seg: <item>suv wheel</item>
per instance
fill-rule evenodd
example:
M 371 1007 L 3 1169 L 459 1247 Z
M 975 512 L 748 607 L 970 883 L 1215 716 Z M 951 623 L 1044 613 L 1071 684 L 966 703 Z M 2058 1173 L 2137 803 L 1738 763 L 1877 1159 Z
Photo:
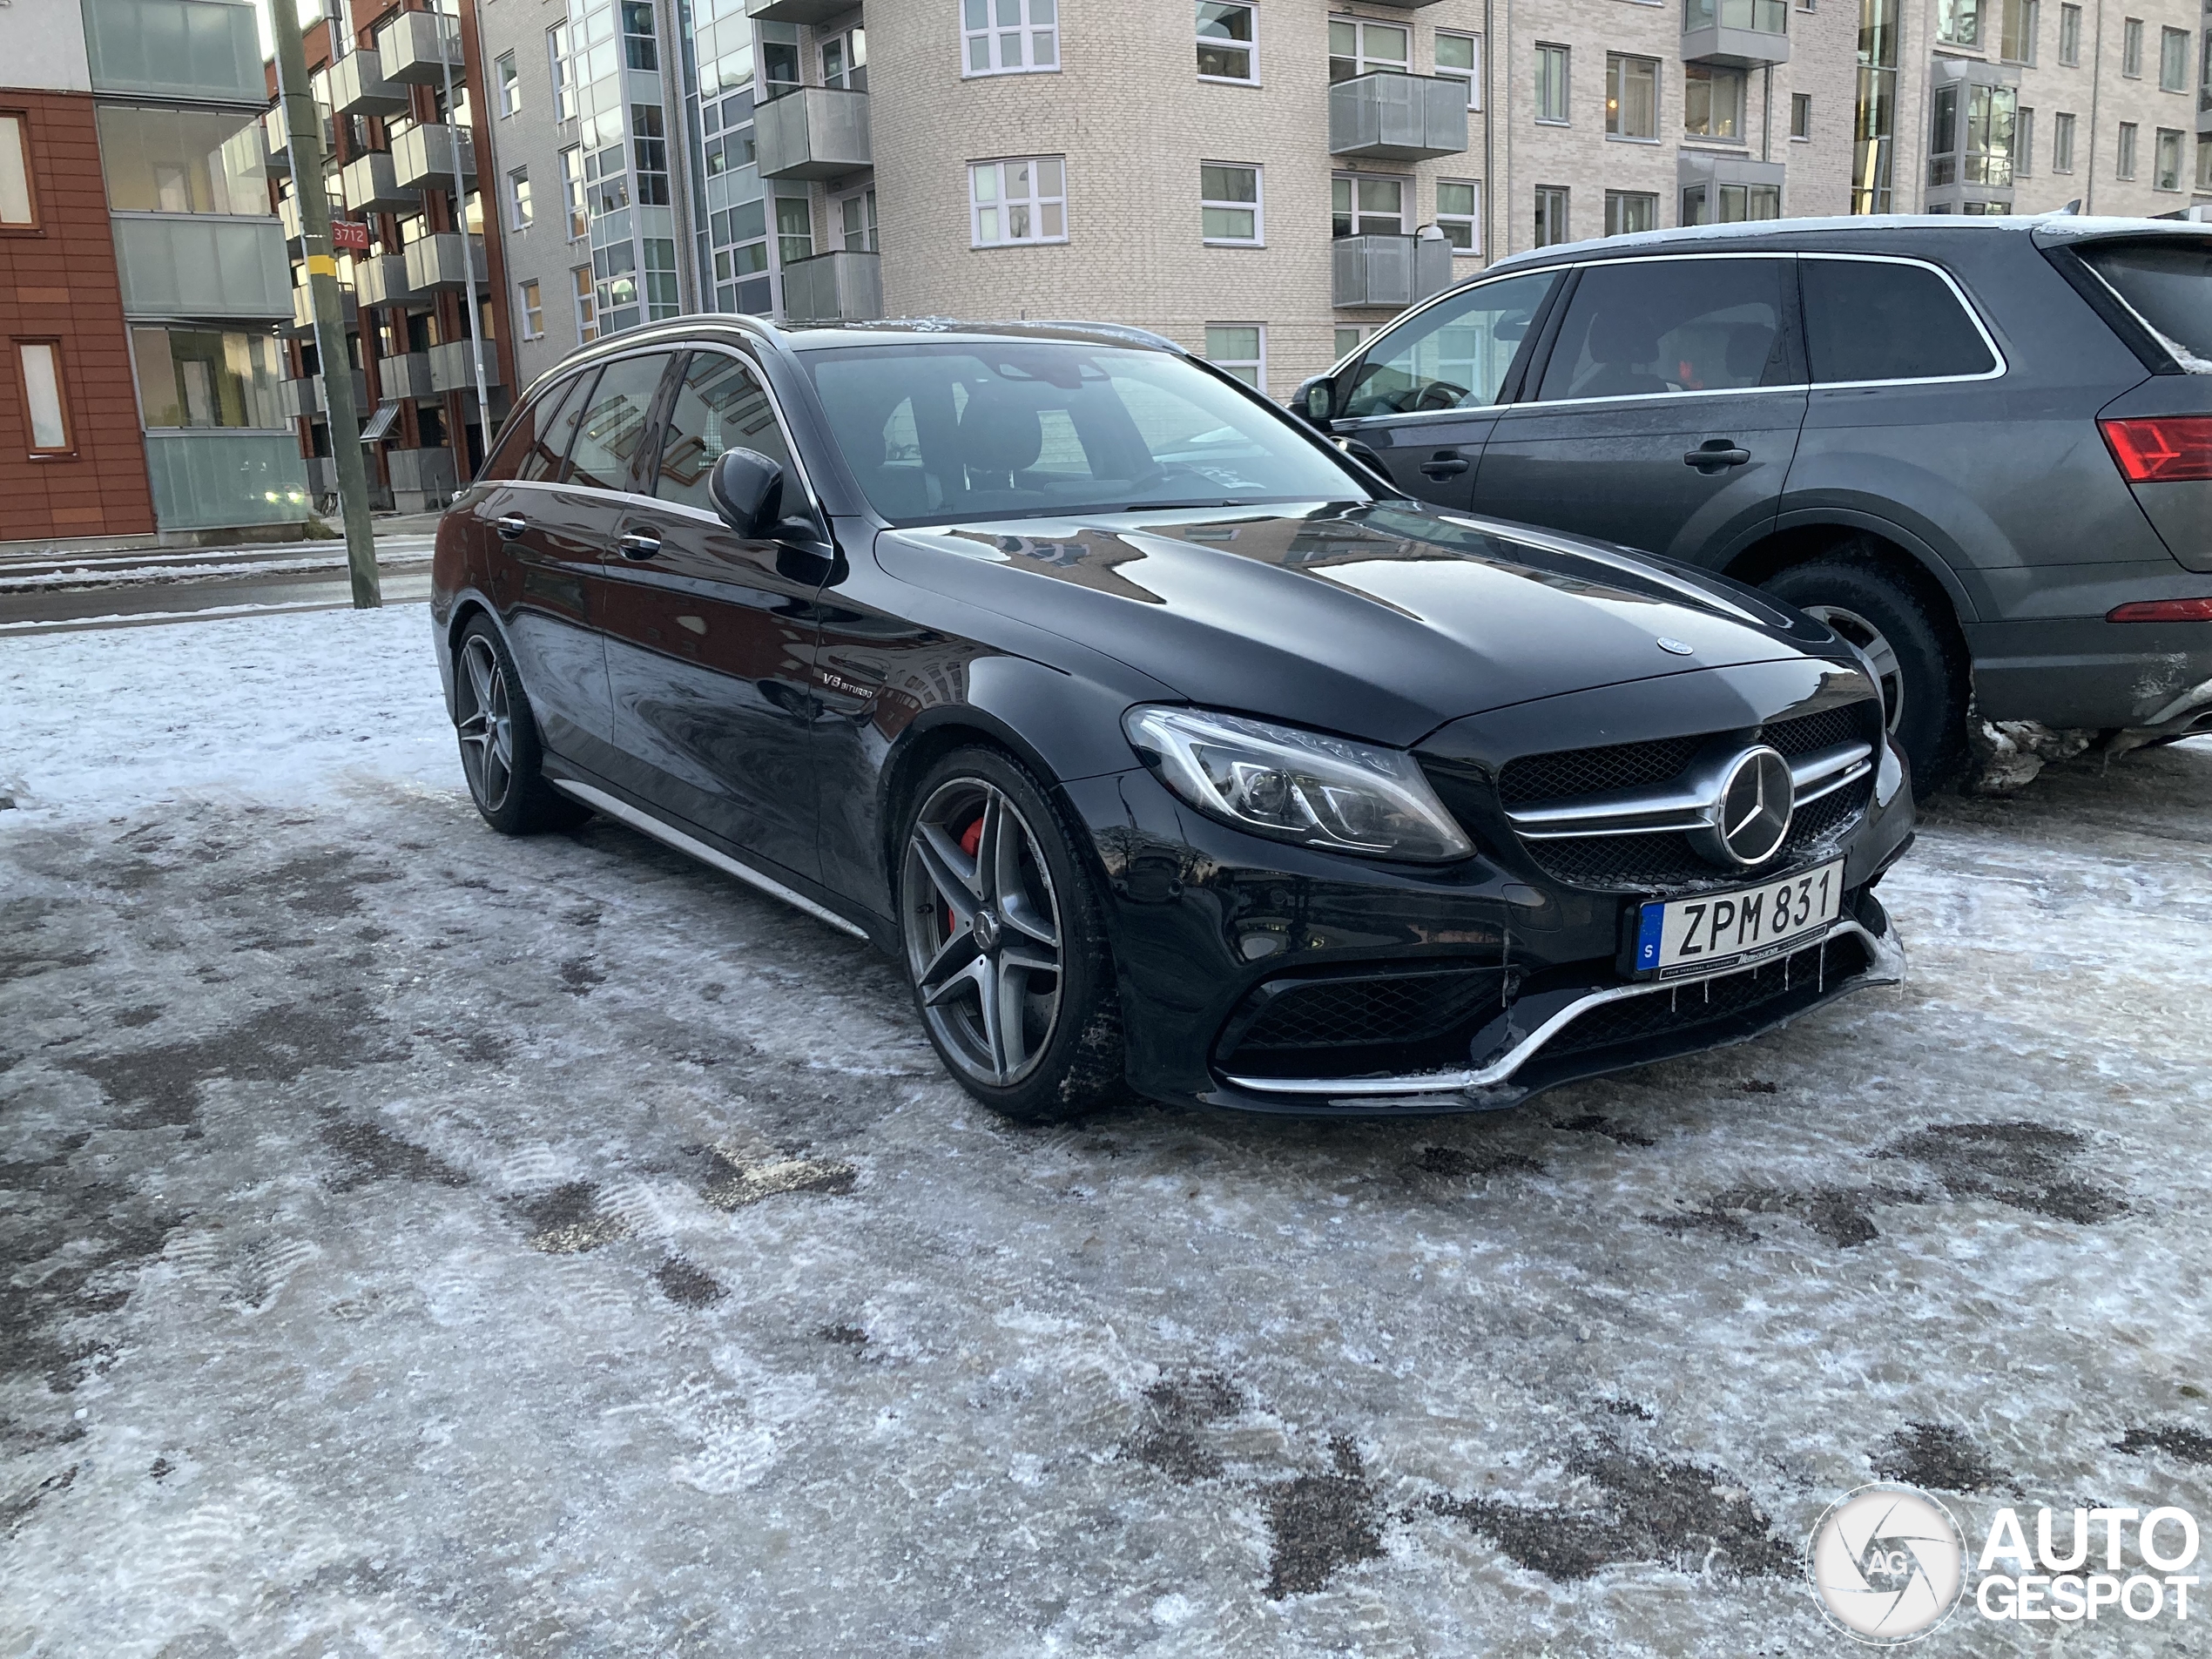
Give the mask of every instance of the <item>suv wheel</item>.
M 946 1066 L 969 1093 L 994 1111 L 1020 1121 L 1047 1122 L 1074 1118 L 1109 1103 L 1123 1088 L 1124 1060 L 1114 969 L 1092 879 L 1076 855 L 1065 821 L 1026 770 L 998 751 L 970 747 L 945 757 L 923 779 L 905 822 L 900 887 L 904 953 L 927 1033 Z
M 555 791 L 541 775 L 542 749 L 534 715 L 505 643 L 481 613 L 465 625 L 455 655 L 455 718 L 463 770 L 475 806 L 487 823 L 502 833 L 517 835 L 573 827 L 590 816 L 589 810 Z
M 1764 583 L 1767 591 L 1819 620 L 1868 657 L 1880 686 L 1888 730 L 1909 762 L 1916 794 L 1925 795 L 1950 779 L 1963 757 L 1965 709 L 1964 680 L 1946 632 L 1922 599 L 1873 562 L 1833 556 L 1792 566 Z

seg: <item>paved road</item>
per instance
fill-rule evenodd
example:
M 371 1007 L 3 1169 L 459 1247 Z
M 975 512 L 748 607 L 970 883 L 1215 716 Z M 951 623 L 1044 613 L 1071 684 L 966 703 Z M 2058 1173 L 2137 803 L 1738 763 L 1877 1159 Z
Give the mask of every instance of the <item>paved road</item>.
M 114 552 L 33 562 L 17 560 L 0 566 L 0 636 L 166 623 L 214 614 L 270 610 L 313 610 L 351 606 L 351 589 L 342 543 L 307 543 L 242 549 Z M 388 604 L 422 600 L 428 596 L 433 536 L 412 533 L 379 537 L 376 543 L 383 598 Z

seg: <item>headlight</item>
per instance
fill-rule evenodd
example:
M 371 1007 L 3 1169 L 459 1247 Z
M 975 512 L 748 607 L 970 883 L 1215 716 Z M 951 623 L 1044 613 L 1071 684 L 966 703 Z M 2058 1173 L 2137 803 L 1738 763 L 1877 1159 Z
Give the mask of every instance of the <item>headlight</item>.
M 1132 745 L 1179 798 L 1207 815 L 1276 840 L 1374 856 L 1439 862 L 1470 856 L 1473 846 L 1435 796 L 1410 754 L 1310 732 L 1185 707 L 1140 705 L 1124 715 L 1124 728 Z

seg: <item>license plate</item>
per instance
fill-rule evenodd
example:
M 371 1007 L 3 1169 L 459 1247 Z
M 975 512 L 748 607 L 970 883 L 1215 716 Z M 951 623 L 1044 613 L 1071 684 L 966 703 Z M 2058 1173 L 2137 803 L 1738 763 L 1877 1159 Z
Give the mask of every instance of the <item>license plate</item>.
M 1664 979 L 1708 974 L 1748 966 L 1784 953 L 1824 932 L 1840 913 L 1844 862 L 1838 860 L 1753 887 L 1642 906 L 1635 962 L 1636 970 Z

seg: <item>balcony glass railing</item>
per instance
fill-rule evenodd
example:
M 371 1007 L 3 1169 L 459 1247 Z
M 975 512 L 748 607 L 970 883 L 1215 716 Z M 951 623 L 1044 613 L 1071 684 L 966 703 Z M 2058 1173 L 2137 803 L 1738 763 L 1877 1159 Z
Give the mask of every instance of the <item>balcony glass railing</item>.
M 1686 0 L 1684 32 L 1692 32 L 1716 26 L 1780 35 L 1787 32 L 1788 0 Z

